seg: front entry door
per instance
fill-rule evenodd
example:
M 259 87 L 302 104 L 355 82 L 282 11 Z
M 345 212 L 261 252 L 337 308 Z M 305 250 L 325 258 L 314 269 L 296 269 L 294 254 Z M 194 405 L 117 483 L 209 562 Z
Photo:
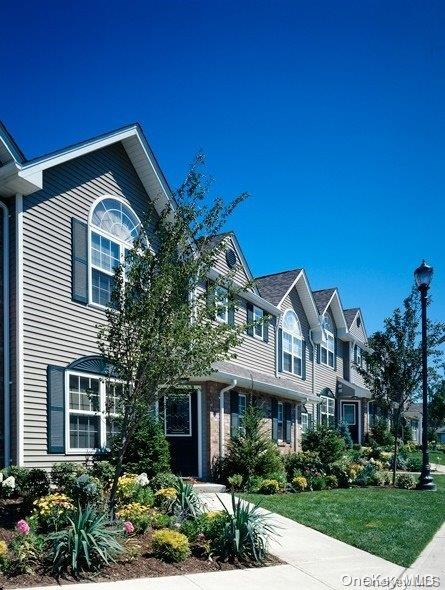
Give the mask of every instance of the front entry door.
M 357 444 L 359 443 L 359 403 L 351 401 L 352 402 L 342 402 L 342 421 L 348 425 L 351 435 L 353 442 Z
M 172 469 L 174 473 L 184 476 L 198 476 L 198 434 L 197 411 L 197 393 L 196 389 L 191 389 L 172 393 L 164 398 L 163 403 L 160 403 L 160 409 L 161 415 L 164 419 L 165 435 L 170 444 L 171 462 Z

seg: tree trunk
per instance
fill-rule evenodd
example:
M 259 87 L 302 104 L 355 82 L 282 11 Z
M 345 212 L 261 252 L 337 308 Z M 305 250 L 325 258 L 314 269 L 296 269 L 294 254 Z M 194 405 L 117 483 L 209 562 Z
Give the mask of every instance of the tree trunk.
M 122 423 L 122 439 L 118 457 L 117 459 L 113 481 L 108 502 L 111 516 L 114 517 L 116 498 L 116 494 L 118 485 L 118 481 L 122 473 L 122 469 L 125 455 L 130 439 L 131 433 L 135 429 L 130 427 L 129 414 L 128 409 L 126 409 Z
M 397 470 L 398 447 L 398 437 L 400 417 L 400 411 L 398 410 L 395 414 L 395 434 L 394 447 L 393 462 L 392 485 L 395 486 Z

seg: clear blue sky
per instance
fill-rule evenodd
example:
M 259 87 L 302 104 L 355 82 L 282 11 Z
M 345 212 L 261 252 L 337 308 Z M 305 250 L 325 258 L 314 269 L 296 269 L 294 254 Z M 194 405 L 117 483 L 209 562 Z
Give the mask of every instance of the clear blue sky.
M 204 148 L 219 192 L 228 197 L 245 190 L 253 195 L 233 217 L 230 228 L 236 231 L 254 275 L 302 266 L 306 267 L 313 289 L 338 286 L 345 307 L 362 306 L 369 332 L 375 330 L 409 290 L 413 271 L 423 256 L 435 266 L 431 315 L 437 319 L 445 319 L 445 162 L 445 3 L 438 1 L 256 1 L 112 1 L 46 2 L 4 2 L 1 17 L 0 115 L 29 158 L 136 120 L 140 122 L 172 186 L 177 185 L 197 149 Z

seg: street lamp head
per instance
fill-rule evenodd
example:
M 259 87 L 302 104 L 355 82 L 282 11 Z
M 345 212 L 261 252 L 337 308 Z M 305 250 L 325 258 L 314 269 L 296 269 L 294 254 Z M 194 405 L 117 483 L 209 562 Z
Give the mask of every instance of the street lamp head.
M 414 272 L 414 275 L 417 286 L 419 290 L 424 289 L 428 289 L 430 285 L 432 277 L 433 272 L 433 268 L 427 264 L 424 259 L 422 263 Z

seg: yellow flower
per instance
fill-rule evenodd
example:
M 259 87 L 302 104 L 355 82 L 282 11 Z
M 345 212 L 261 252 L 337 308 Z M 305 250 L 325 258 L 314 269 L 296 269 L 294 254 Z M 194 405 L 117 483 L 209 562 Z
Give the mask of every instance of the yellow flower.
M 8 549 L 6 541 L 0 540 L 0 557 L 4 557 L 7 553 Z

